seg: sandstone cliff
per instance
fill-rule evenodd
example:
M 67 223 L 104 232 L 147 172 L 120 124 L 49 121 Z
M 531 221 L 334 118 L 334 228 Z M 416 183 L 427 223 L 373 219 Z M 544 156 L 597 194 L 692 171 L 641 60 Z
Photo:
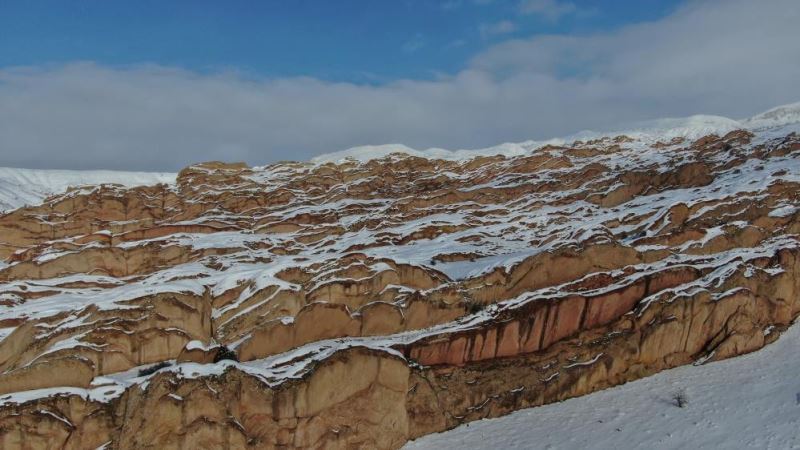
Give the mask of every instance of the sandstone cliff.
M 429 159 L 397 154 L 370 161 L 283 163 L 262 167 L 211 162 L 181 170 L 175 183 L 129 188 L 112 184 L 74 189 L 0 216 L 0 395 L 0 448 L 128 449 L 349 448 L 398 448 L 410 439 L 475 420 L 577 396 L 685 364 L 702 364 L 756 350 L 775 340 L 800 313 L 800 124 L 662 141 L 624 135 L 538 148 L 521 157 L 487 156 L 464 160 Z

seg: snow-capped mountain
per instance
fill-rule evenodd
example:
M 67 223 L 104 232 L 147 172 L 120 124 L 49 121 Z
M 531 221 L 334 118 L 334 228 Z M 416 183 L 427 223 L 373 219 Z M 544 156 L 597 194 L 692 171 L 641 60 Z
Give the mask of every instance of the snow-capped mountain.
M 748 129 L 758 130 L 772 128 L 787 124 L 800 122 L 800 102 L 774 107 L 767 111 L 742 121 L 742 124 Z
M 342 161 L 348 159 L 363 161 L 381 158 L 396 152 L 412 156 L 453 160 L 472 158 L 477 156 L 502 155 L 509 157 L 520 156 L 547 145 L 565 145 L 580 141 L 585 141 L 622 135 L 649 142 L 667 142 L 675 138 L 695 139 L 712 134 L 722 135 L 734 130 L 764 130 L 800 122 L 800 102 L 777 107 L 749 118 L 738 120 L 721 116 L 707 115 L 697 115 L 681 118 L 665 118 L 633 123 L 600 132 L 594 131 L 582 131 L 566 137 L 559 137 L 541 141 L 527 141 L 519 143 L 507 143 L 487 148 L 454 150 L 435 148 L 423 150 L 416 149 L 400 144 L 392 144 L 361 146 L 317 156 L 311 160 L 320 163 Z

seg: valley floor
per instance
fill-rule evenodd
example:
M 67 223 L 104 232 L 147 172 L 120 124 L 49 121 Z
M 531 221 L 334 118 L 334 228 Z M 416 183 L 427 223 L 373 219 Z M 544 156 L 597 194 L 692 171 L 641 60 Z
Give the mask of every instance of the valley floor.
M 522 410 L 501 418 L 473 422 L 450 431 L 423 437 L 406 445 L 403 450 L 452 448 L 465 449 L 713 449 L 781 449 L 800 448 L 800 323 L 792 327 L 774 343 L 757 352 L 723 361 L 700 366 L 681 367 L 594 394 L 542 407 Z M 675 406 L 671 396 L 680 389 L 685 392 L 689 404 L 682 408 Z

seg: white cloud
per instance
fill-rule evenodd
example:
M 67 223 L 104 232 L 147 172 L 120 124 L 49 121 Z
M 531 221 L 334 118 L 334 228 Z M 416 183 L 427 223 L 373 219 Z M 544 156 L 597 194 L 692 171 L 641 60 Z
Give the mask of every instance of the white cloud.
M 380 85 L 363 85 L 327 82 L 309 78 L 255 79 L 234 73 L 205 74 L 154 66 L 111 68 L 88 63 L 49 67 L 0 69 L 0 165 L 35 167 L 149 169 L 174 170 L 196 161 L 217 159 L 261 164 L 281 159 L 300 159 L 357 145 L 401 142 L 414 147 L 474 148 L 503 142 L 553 137 L 588 128 L 601 129 L 629 121 L 702 113 L 744 117 L 776 105 L 800 100 L 800 43 L 796 24 L 800 22 L 800 4 L 795 0 L 694 0 L 663 20 L 631 26 L 609 33 L 581 36 L 548 36 L 502 43 L 475 57 L 463 72 L 431 81 L 405 80 Z
M 542 16 L 548 20 L 555 21 L 566 15 L 574 13 L 579 10 L 573 3 L 559 0 L 521 0 L 519 7 L 520 12 L 524 14 L 529 14 Z
M 486 37 L 507 34 L 512 33 L 517 30 L 517 26 L 513 22 L 506 20 L 488 24 L 483 24 L 479 25 L 479 31 L 482 37 Z

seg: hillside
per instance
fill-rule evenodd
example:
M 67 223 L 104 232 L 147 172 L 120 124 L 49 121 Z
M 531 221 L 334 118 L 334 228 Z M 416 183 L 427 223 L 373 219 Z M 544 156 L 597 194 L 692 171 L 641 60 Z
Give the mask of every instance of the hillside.
M 708 364 L 705 373 L 718 373 L 719 362 L 772 345 L 800 313 L 800 125 L 792 105 L 743 121 L 707 116 L 651 121 L 613 133 L 586 133 L 546 143 L 507 144 L 475 152 L 371 147 L 323 156 L 312 162 L 288 162 L 259 167 L 213 161 L 184 168 L 169 184 L 81 186 L 0 216 L 0 448 L 274 448 L 279 447 L 398 448 L 421 436 L 610 388 L 681 366 Z M 692 392 L 694 368 L 667 372 L 657 378 L 523 414 L 543 413 L 627 390 L 685 373 Z M 689 415 L 704 403 L 727 406 L 709 394 L 690 393 Z M 664 420 L 673 424 L 677 413 L 664 404 Z M 622 411 L 609 419 L 619 428 Z
M 581 449 L 611 450 L 623 448 L 672 449 L 690 448 L 697 449 L 787 449 L 800 447 L 800 435 L 797 431 L 798 388 L 797 375 L 800 371 L 800 327 L 794 325 L 777 342 L 758 352 L 723 361 L 702 365 L 681 367 L 597 393 L 538 408 L 519 411 L 501 418 L 473 422 L 450 431 L 421 438 L 406 445 L 403 450 L 417 450 L 450 448 L 473 449 L 526 449 L 535 448 L 564 450 Z M 684 391 L 688 404 L 678 409 L 672 396 Z

